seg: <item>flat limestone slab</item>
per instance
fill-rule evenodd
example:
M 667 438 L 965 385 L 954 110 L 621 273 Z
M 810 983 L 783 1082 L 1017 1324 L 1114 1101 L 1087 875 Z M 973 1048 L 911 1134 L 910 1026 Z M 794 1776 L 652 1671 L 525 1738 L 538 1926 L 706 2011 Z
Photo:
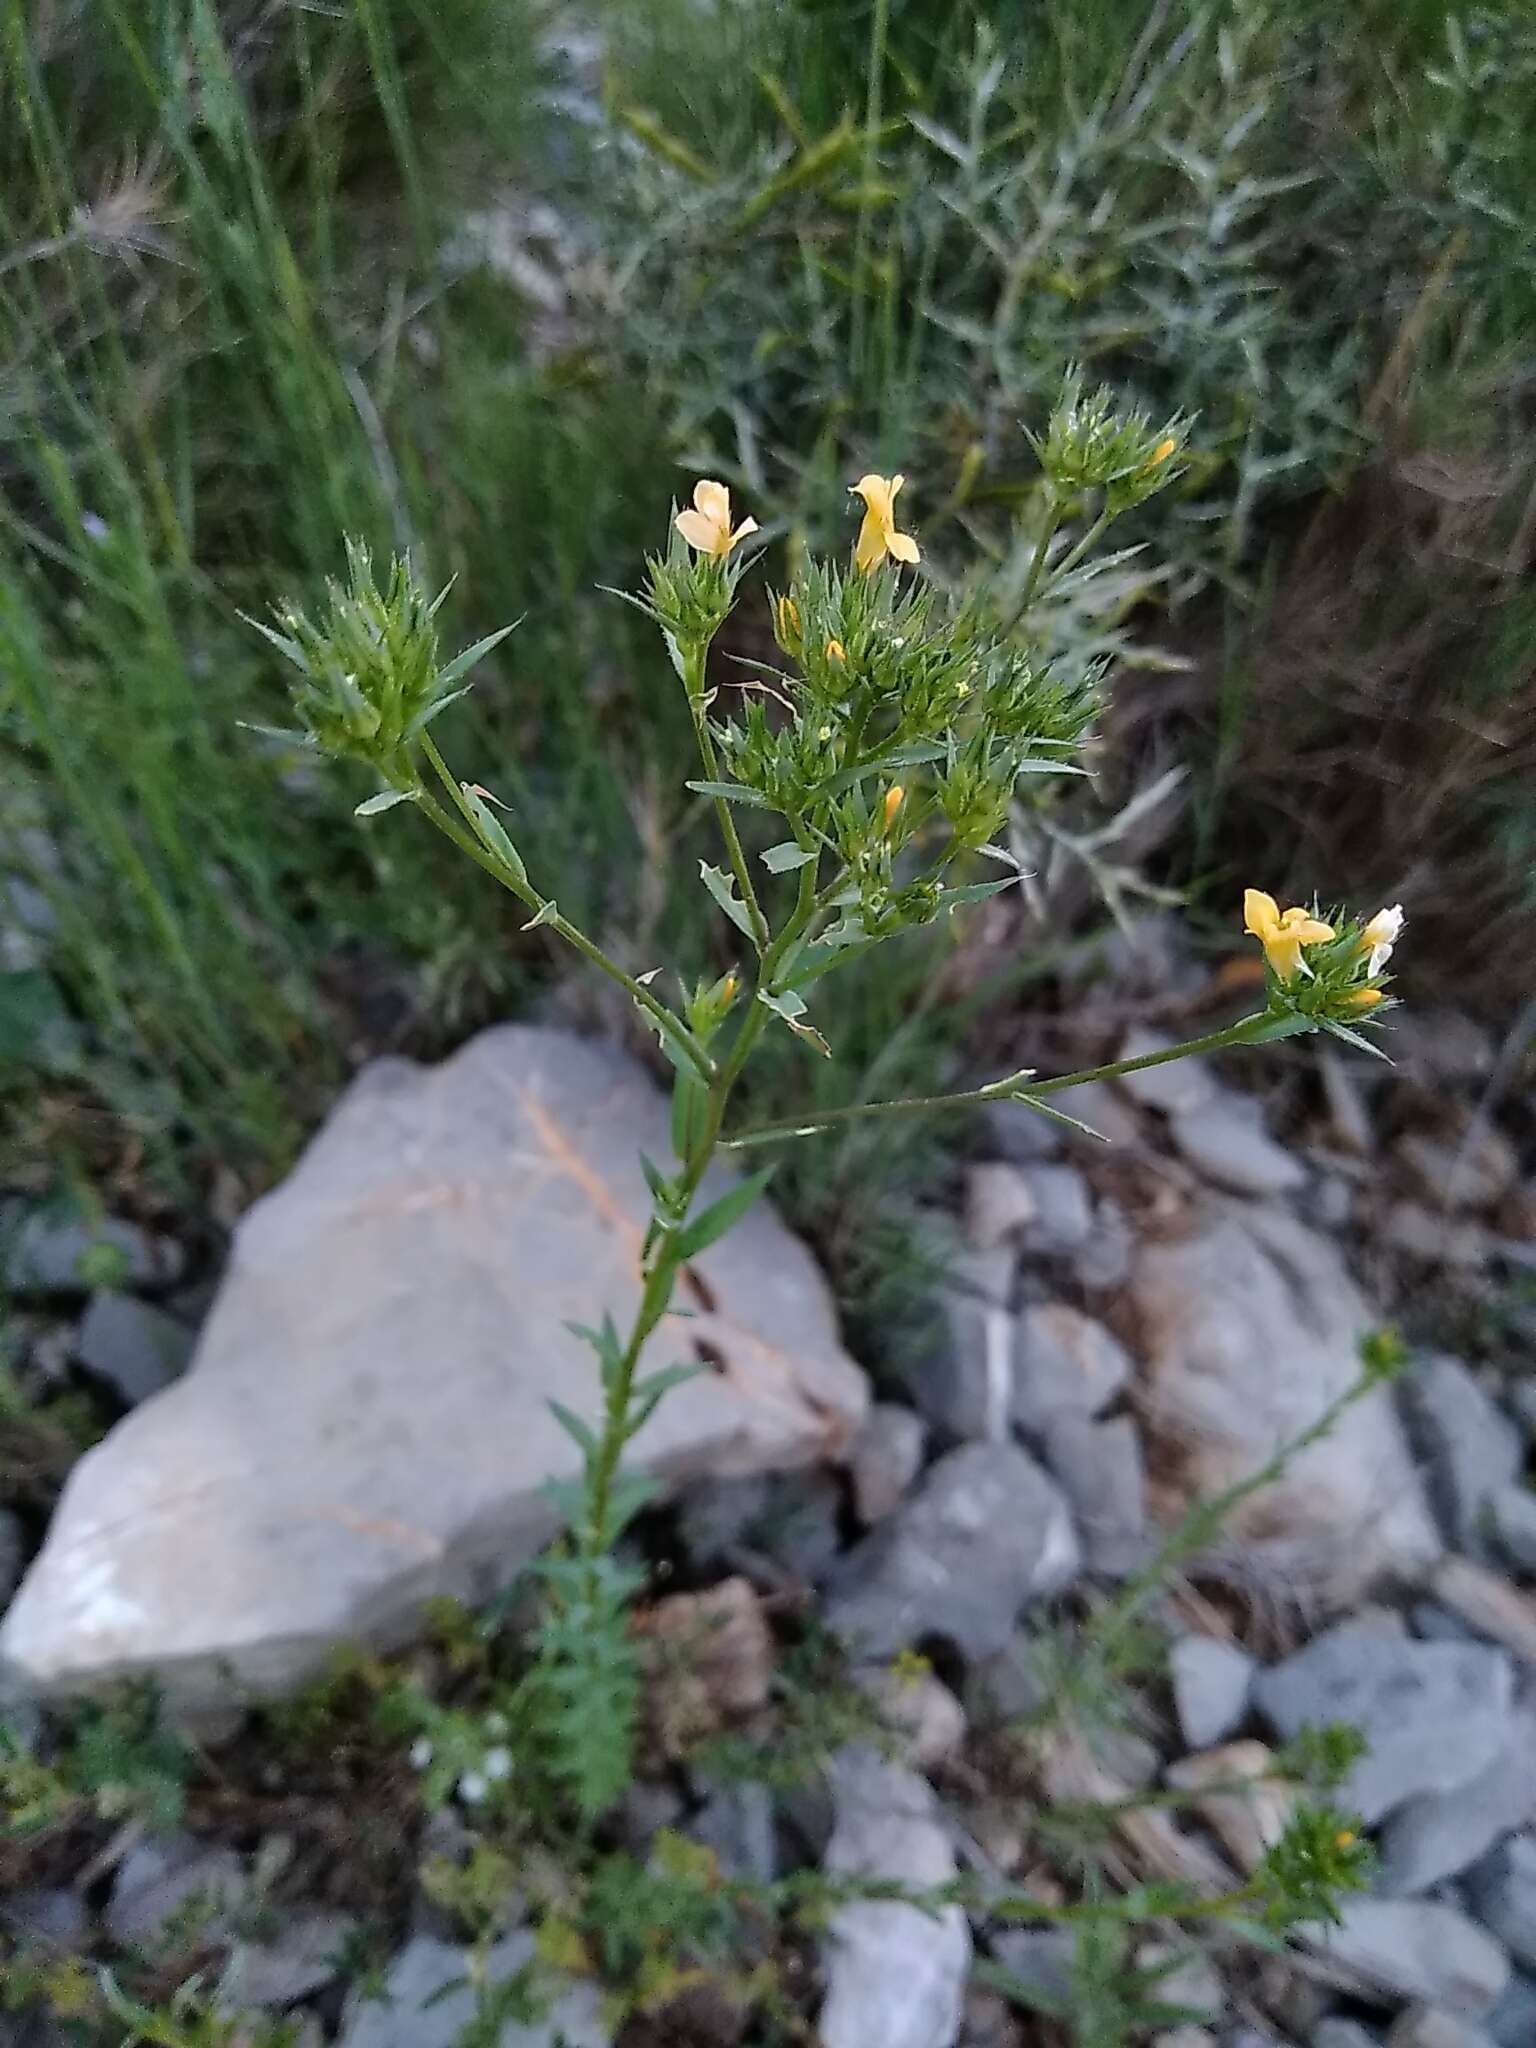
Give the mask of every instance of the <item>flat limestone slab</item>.
M 347 1638 L 402 1639 L 427 1596 L 480 1593 L 505 1580 L 551 1536 L 557 1521 L 544 1482 L 576 1476 L 577 1452 L 547 1408 L 550 1395 L 591 1417 L 597 1408 L 596 1359 L 566 1324 L 628 1321 L 638 1296 L 637 1267 L 648 1204 L 637 1153 L 669 1161 L 668 1106 L 647 1075 L 620 1051 L 558 1030 L 515 1026 L 489 1029 L 436 1069 L 394 1059 L 374 1063 L 350 1087 L 289 1178 L 242 1219 L 227 1276 L 185 1379 L 132 1412 L 73 1471 L 46 1542 L 0 1629 L 0 1685 L 57 1694 L 147 1672 L 188 1712 L 290 1688 Z M 652 1339 L 645 1370 L 701 1356 L 712 1369 L 669 1395 L 634 1446 L 633 1461 L 667 1481 L 788 1467 L 839 1453 L 866 1413 L 867 1382 L 840 1345 L 830 1292 L 809 1253 L 764 1201 L 684 1274 L 673 1315 Z M 732 1183 L 723 1167 L 705 1185 L 711 1199 Z

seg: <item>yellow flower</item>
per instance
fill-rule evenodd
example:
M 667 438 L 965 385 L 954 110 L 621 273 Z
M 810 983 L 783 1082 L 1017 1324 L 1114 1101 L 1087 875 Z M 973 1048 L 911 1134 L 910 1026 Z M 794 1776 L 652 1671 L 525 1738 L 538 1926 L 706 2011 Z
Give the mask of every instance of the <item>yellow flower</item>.
M 1382 999 L 1382 992 L 1378 989 L 1366 987 L 1347 994 L 1341 999 L 1342 1006 L 1354 1011 L 1366 1011 L 1378 1005 Z
M 757 522 L 750 517 L 732 530 L 729 489 L 722 483 L 706 479 L 695 484 L 693 506 L 677 514 L 674 523 L 685 542 L 698 553 L 722 560 L 738 542 L 758 530 Z
M 851 487 L 851 493 L 862 497 L 866 507 L 855 550 L 855 567 L 866 574 L 888 555 L 899 561 L 914 565 L 919 559 L 918 545 L 910 535 L 899 532 L 895 526 L 894 501 L 904 484 L 904 477 L 898 474 L 888 479 L 869 472 Z
M 1333 940 L 1334 929 L 1299 906 L 1281 913 L 1274 899 L 1265 892 L 1250 888 L 1244 893 L 1244 929 L 1261 941 L 1271 967 L 1282 981 L 1289 982 L 1299 973 L 1311 973 L 1302 957 L 1302 947 Z
M 828 660 L 843 666 L 846 662 L 846 651 L 840 639 L 834 637 L 828 639 L 825 649 L 825 655 Z
M 889 833 L 904 800 L 905 790 L 900 784 L 889 787 L 883 800 L 882 833 Z
M 1404 913 L 1400 904 L 1382 908 L 1366 925 L 1361 936 L 1359 950 L 1368 955 L 1367 977 L 1373 979 L 1381 972 L 1392 953 L 1405 921 Z

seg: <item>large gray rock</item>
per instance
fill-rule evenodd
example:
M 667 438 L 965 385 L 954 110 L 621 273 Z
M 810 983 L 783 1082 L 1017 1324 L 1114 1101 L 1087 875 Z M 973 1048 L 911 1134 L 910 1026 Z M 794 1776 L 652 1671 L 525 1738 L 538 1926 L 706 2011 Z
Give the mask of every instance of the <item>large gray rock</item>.
M 1402 1397 L 1412 1439 L 1428 1469 L 1431 1497 L 1454 1547 L 1486 1559 L 1488 1544 L 1485 1529 L 1492 1500 L 1515 1481 L 1524 1459 L 1521 1432 L 1460 1361 L 1441 1355 L 1421 1361 L 1403 1385 Z
M 313 1907 L 283 1914 L 267 1939 L 239 1942 L 230 1954 L 218 1988 L 218 2005 L 225 2012 L 288 2006 L 326 1986 L 347 1966 L 345 1948 L 357 1924 L 350 1915 Z
M 1400 2015 L 1387 2036 L 1386 2048 L 1495 2048 L 1491 2038 L 1484 2030 L 1461 2017 L 1438 2008 L 1420 2005 L 1408 2009 Z
M 1240 1194 L 1262 1196 L 1286 1193 L 1304 1184 L 1307 1172 L 1301 1161 L 1269 1135 L 1259 1103 L 1225 1091 L 1194 1108 L 1176 1113 L 1170 1119 L 1171 1136 L 1187 1160 L 1216 1185 Z
M 1434 1902 L 1353 1898 L 1342 1903 L 1340 1926 L 1302 1929 L 1298 1938 L 1332 1979 L 1367 2001 L 1388 2004 L 1418 2000 L 1475 2018 L 1488 2010 L 1503 1993 L 1510 1974 L 1509 1958 L 1500 1944 L 1457 1908 Z
M 1536 1978 L 1516 1971 L 1511 1976 L 1505 1990 L 1496 2003 L 1482 2018 L 1482 2024 L 1497 2048 L 1531 2048 L 1536 2041 Z
M 1225 1204 L 1203 1209 L 1191 1234 L 1173 1242 L 1143 1243 L 1129 1283 L 1129 1305 L 1138 1318 L 1145 1361 L 1140 1412 L 1169 1469 L 1191 1496 L 1213 1496 L 1250 1475 L 1315 1421 L 1359 1377 L 1359 1340 L 1377 1324 L 1330 1244 L 1282 1211 Z M 1438 1554 L 1439 1542 L 1391 1399 L 1378 1390 L 1348 1408 L 1327 1437 L 1294 1457 L 1279 1480 L 1239 1506 L 1227 1520 L 1225 1542 L 1246 1583 L 1258 1574 L 1287 1595 L 1329 1607 L 1345 1607 L 1383 1572 L 1416 1576 Z
M 1514 1835 L 1475 1869 L 1467 1884 L 1468 1901 L 1488 1927 L 1508 1946 L 1519 1965 L 1536 1971 L 1536 1834 Z
M 1498 1753 L 1480 1773 L 1450 1791 L 1425 1793 L 1407 1802 L 1392 1815 L 1380 1837 L 1377 1888 L 1386 1893 L 1408 1894 L 1425 1890 L 1467 1869 L 1514 1829 L 1536 1820 L 1536 1710 L 1526 1703 L 1512 1715 L 1508 1734 Z M 1533 1886 L 1531 1909 L 1536 1915 L 1536 1890 Z
M 865 1657 L 882 1657 L 929 1635 L 945 1636 L 968 1657 L 982 1658 L 1004 1647 L 1026 1602 L 1060 1591 L 1076 1574 L 1081 1556 L 1066 1505 L 1055 1485 L 1027 1454 L 1012 1444 L 969 1444 L 936 1461 L 908 1502 L 850 1552 L 833 1583 L 825 1617 L 829 1625 Z
M 242 1859 L 226 1847 L 202 1845 L 186 1835 L 152 1837 L 136 1844 L 119 1865 L 104 1916 L 106 1928 L 117 1943 L 153 1951 L 169 1940 L 184 1936 L 188 1946 L 225 1938 L 248 1894 L 249 1880 Z
M 401 1638 L 428 1596 L 475 1593 L 512 1573 L 554 1530 L 547 1482 L 574 1478 L 579 1454 L 548 1408 L 549 1396 L 596 1415 L 596 1361 L 569 1324 L 631 1318 L 648 1200 L 637 1156 L 668 1157 L 668 1107 L 643 1073 L 619 1051 L 554 1030 L 507 1026 L 484 1033 L 437 1069 L 381 1060 L 355 1081 L 290 1178 L 239 1225 L 227 1278 L 187 1377 L 131 1414 L 75 1467 L 41 1554 L 0 1630 L 0 1675 L 39 1690 L 78 1690 L 127 1673 L 149 1672 L 184 1709 L 291 1686 L 347 1638 Z M 839 1345 L 831 1297 L 809 1254 L 761 1202 L 683 1277 L 678 1316 L 659 1331 L 650 1357 L 657 1366 L 698 1355 L 714 1367 L 669 1395 L 635 1446 L 633 1463 L 667 1481 L 791 1466 L 840 1451 L 865 1413 L 866 1382 Z M 708 1178 L 706 1200 L 734 1185 L 723 1167 Z
M 495 1945 L 478 1966 L 473 1953 L 420 1933 L 393 1960 L 382 1987 L 383 1998 L 364 1999 L 354 1992 L 348 2000 L 337 2048 L 454 2048 L 477 2013 L 476 1971 L 487 1990 L 503 1983 L 535 1960 L 536 1946 L 533 1934 L 518 1930 Z M 601 2018 L 599 1989 L 592 1983 L 578 1983 L 560 1996 L 542 2019 L 526 2025 L 505 2020 L 496 2036 L 499 2048 L 609 2048 L 611 2037 Z
M 953 2048 L 959 2032 L 972 1944 L 965 1914 L 954 1904 L 932 1913 L 898 1901 L 861 1900 L 839 1907 L 830 1918 L 825 1946 L 826 1996 L 819 2019 L 818 2040 L 826 2048 Z M 836 1819 L 824 1865 L 830 1877 L 886 1879 L 919 1891 L 947 1883 L 956 1875 L 954 1854 L 932 1792 L 922 1779 L 865 1751 L 847 1751 L 835 1759 L 831 1772 Z
M 1513 1484 L 1497 1492 L 1488 1501 L 1488 1521 L 1491 1540 L 1513 1568 L 1526 1577 L 1536 1577 L 1536 1491 L 1523 1484 Z
M 1372 1823 L 1419 1794 L 1449 1792 L 1468 1783 L 1503 1754 L 1512 1736 L 1512 1668 L 1504 1653 L 1481 1645 L 1418 1641 L 1386 1635 L 1357 1622 L 1341 1623 L 1256 1679 L 1254 1703 L 1283 1737 L 1294 1738 L 1303 1727 L 1344 1721 L 1358 1728 L 1369 1746 L 1339 1790 L 1340 1804 Z

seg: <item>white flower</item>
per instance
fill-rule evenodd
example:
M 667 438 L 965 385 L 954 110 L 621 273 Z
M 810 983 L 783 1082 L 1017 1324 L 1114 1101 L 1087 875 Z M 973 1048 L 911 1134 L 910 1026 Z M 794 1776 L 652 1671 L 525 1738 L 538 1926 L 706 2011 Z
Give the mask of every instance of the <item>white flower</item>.
M 425 1770 L 433 1760 L 433 1746 L 429 1739 L 424 1736 L 414 1742 L 409 1753 L 409 1760 L 413 1768 L 419 1771 Z
M 1380 973 L 1392 953 L 1405 921 L 1402 905 L 1386 906 L 1376 914 L 1364 928 L 1361 939 L 1361 949 L 1368 951 L 1367 978 L 1372 980 Z
M 513 1762 L 510 1750 L 505 1746 L 497 1746 L 487 1751 L 482 1761 L 482 1774 L 491 1783 L 504 1782 L 512 1773 Z
M 478 1771 L 467 1771 L 460 1777 L 457 1787 L 458 1797 L 467 1805 L 477 1805 L 483 1803 L 488 1793 L 489 1787 L 486 1777 Z
M 510 1730 L 505 1714 L 494 1710 L 486 1715 L 484 1722 L 485 1732 L 496 1737 L 504 1737 Z

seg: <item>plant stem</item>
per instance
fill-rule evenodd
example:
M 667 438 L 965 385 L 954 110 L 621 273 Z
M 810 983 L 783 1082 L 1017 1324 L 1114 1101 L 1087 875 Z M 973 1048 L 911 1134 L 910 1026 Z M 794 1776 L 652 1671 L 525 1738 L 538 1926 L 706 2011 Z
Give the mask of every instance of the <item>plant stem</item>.
M 768 941 L 768 925 L 756 894 L 730 803 L 716 796 L 714 803 L 718 824 L 749 920 L 755 949 L 761 954 Z M 705 779 L 719 781 L 719 767 L 704 702 L 704 669 L 708 644 L 691 647 L 684 653 L 685 685 Z
M 1042 1080 L 1033 1080 L 1033 1070 L 1026 1069 L 974 1090 L 864 1104 L 854 1104 L 799 1119 L 779 1119 L 735 1134 L 722 1142 L 728 1150 L 815 1133 L 859 1118 L 933 1112 L 1007 1099 L 1036 1107 L 1036 1099 L 1068 1088 L 1250 1041 L 1271 1021 L 1267 1012 L 1253 1015 L 1229 1027 L 1159 1051 Z
M 473 812 L 430 736 L 422 734 L 423 750 L 466 822 L 461 824 L 422 786 L 414 797 L 434 825 L 531 910 L 542 915 L 542 922 L 623 989 L 653 1019 L 662 1033 L 685 1052 L 703 1081 L 712 1081 L 715 1071 L 710 1058 L 687 1025 L 555 907 L 544 900 L 526 879 L 518 875 L 483 844 Z
M 1064 508 L 1060 499 L 1053 490 L 1051 505 L 1039 537 L 1023 590 L 1003 630 L 1006 635 L 1016 630 L 1035 598 L 1044 570 L 1049 549 L 1064 515 Z

